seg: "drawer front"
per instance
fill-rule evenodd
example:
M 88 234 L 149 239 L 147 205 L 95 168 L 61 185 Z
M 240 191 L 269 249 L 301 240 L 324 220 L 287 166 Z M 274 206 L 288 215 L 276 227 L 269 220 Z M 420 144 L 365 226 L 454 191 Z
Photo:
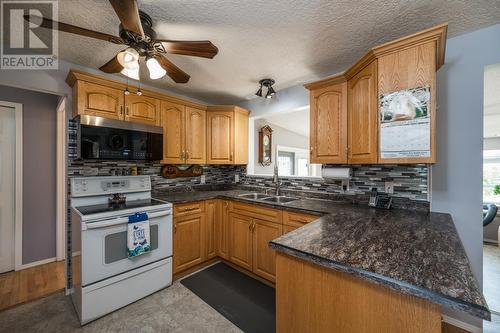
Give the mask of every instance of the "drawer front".
M 203 200 L 198 202 L 189 203 L 181 204 L 175 204 L 174 207 L 174 217 L 185 216 L 185 215 L 196 214 L 204 212 L 205 205 Z
M 231 204 L 231 211 L 240 214 L 252 217 L 261 219 L 266 221 L 275 222 L 281 224 L 282 222 L 282 211 L 277 209 L 268 208 L 253 204 L 249 204 L 238 202 L 233 201 Z
M 295 227 L 306 224 L 315 220 L 319 218 L 321 216 L 302 213 L 298 213 L 294 212 L 284 211 L 283 214 L 283 222 L 285 225 L 289 225 Z

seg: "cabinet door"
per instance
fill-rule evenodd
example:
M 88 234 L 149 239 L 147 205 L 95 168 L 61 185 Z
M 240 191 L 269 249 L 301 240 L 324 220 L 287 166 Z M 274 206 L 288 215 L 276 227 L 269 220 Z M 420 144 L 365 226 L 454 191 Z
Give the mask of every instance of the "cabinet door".
M 229 202 L 226 200 L 219 201 L 220 206 L 220 210 L 219 217 L 216 221 L 217 239 L 218 247 L 217 245 L 218 254 L 221 258 L 225 259 L 229 259 L 230 236 L 229 219 Z
M 212 112 L 207 112 L 207 164 L 231 164 L 233 160 L 233 129 L 233 119 L 234 113 L 231 111 Z
M 364 164 L 377 163 L 378 157 L 378 114 L 377 91 L 377 61 L 375 60 L 358 73 L 348 81 L 348 86 L 349 144 L 349 163 L 355 164 L 360 163 Z
M 253 272 L 262 277 L 273 282 L 275 281 L 275 251 L 269 248 L 269 242 L 274 239 L 278 238 L 282 233 L 282 228 L 281 224 L 255 219 L 253 227 Z
M 97 116 L 110 119 L 123 119 L 124 109 L 124 95 L 122 90 L 117 89 L 86 82 L 84 81 L 78 81 L 75 87 L 77 96 L 76 101 L 77 113 L 86 115 Z
M 140 96 L 132 93 L 125 96 L 125 120 L 133 122 L 137 122 L 146 124 L 151 125 L 160 125 L 160 101 L 154 98 L 142 95 Z
M 215 226 L 216 222 L 220 217 L 217 200 L 207 200 L 206 203 L 205 240 L 205 253 L 206 259 L 210 259 L 216 256 L 216 249 L 217 245 L 216 240 L 216 230 Z
M 250 271 L 252 270 L 252 233 L 251 229 L 252 225 L 252 218 L 246 216 L 229 213 L 230 235 L 230 248 L 229 253 L 230 257 L 230 261 Z
M 331 164 L 343 164 L 347 163 L 347 82 L 324 88 L 311 91 L 310 100 L 310 159 L 311 163 Z
M 204 261 L 204 250 L 205 239 L 203 229 L 205 214 L 194 214 L 176 218 L 174 215 L 174 237 L 173 268 L 174 274 L 196 265 Z
M 185 130 L 186 159 L 186 163 L 191 164 L 206 164 L 206 111 L 190 107 L 186 107 L 185 115 L 186 117 L 185 124 L 186 132 Z
M 161 106 L 162 120 L 162 124 L 164 131 L 163 138 L 164 136 L 164 146 L 163 163 L 176 164 L 183 164 L 185 155 L 184 135 L 185 131 L 185 107 L 182 105 L 162 101 Z

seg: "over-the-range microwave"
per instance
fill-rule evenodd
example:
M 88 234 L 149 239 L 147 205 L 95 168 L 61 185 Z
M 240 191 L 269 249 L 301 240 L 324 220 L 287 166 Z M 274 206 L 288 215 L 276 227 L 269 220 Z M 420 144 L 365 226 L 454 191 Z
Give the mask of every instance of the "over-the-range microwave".
M 81 115 L 76 118 L 78 124 L 77 139 L 77 154 L 79 159 L 88 160 L 135 160 L 158 161 L 162 159 L 163 153 L 163 128 L 158 126 L 149 125 L 85 115 Z

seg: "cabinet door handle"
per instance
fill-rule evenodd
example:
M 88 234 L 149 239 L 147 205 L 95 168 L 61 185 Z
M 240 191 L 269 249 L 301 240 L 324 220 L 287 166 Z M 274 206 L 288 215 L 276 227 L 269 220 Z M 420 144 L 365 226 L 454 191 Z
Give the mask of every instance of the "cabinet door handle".
M 127 105 L 126 110 L 126 114 L 128 117 L 129 113 L 129 108 Z
M 193 211 L 198 209 L 198 207 L 190 207 L 192 208 L 187 208 L 183 210 L 187 212 L 188 211 Z
M 174 222 L 174 233 L 176 233 L 177 227 L 177 226 Z
M 253 220 L 252 220 L 249 225 L 249 230 L 252 231 Z
M 122 115 L 124 115 L 123 105 L 120 105 L 120 115 L 124 116 Z
M 230 160 L 232 163 L 233 159 L 233 155 L 234 154 L 230 153 Z
M 256 222 L 254 221 L 253 223 L 252 230 L 253 232 L 256 226 Z

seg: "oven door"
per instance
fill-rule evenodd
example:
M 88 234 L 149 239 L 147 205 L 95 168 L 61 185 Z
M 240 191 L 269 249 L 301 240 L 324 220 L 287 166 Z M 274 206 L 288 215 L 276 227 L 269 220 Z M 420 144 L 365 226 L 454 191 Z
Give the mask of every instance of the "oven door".
M 82 240 L 81 247 L 81 275 L 82 279 L 81 283 L 83 287 L 105 279 L 143 266 L 172 256 L 172 220 L 171 209 L 167 210 L 148 212 L 150 227 L 150 239 L 152 251 L 133 258 L 128 258 L 127 253 L 127 232 L 128 216 L 123 216 L 111 219 L 92 222 L 87 222 L 81 233 Z

